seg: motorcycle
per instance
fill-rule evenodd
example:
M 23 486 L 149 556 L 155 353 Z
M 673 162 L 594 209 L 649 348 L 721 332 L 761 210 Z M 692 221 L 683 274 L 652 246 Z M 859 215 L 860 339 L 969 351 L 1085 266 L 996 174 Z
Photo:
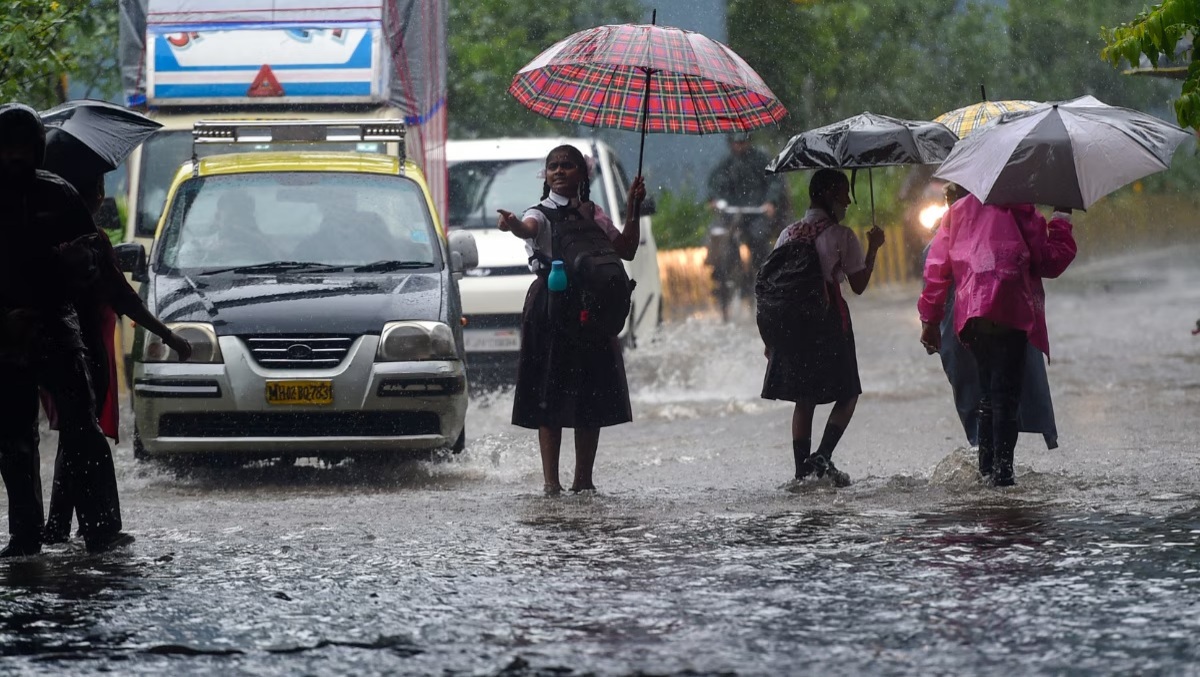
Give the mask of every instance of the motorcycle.
M 758 269 L 770 250 L 770 242 L 763 242 L 764 237 L 755 231 L 766 229 L 765 217 L 766 211 L 762 206 L 746 207 L 734 206 L 723 200 L 718 200 L 715 205 L 717 216 L 709 227 L 706 246 L 707 250 L 706 264 L 711 268 L 714 282 L 714 293 L 724 322 L 729 322 L 730 308 L 736 299 L 743 298 L 753 301 L 755 277 Z M 741 255 L 741 245 L 747 245 L 751 254 L 751 265 L 747 266 Z

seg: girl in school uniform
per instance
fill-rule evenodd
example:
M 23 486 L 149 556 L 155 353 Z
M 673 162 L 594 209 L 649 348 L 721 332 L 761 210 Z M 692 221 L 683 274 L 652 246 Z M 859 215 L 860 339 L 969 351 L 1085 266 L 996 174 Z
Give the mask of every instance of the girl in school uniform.
M 521 345 L 512 422 L 521 427 L 538 430 L 546 495 L 560 494 L 559 461 L 563 428 L 574 428 L 576 463 L 571 492 L 594 491 L 592 473 L 601 428 L 632 421 L 627 381 L 618 339 L 599 336 L 576 337 L 572 340 L 556 340 L 556 329 L 550 315 L 552 293 L 548 288 L 549 261 L 555 258 L 553 233 L 555 224 L 567 220 L 582 220 L 605 232 L 619 257 L 632 261 L 640 241 L 639 210 L 646 193 L 642 177 L 637 177 L 630 185 L 623 228 L 618 230 L 604 210 L 589 199 L 591 176 L 584 156 L 575 146 L 565 145 L 552 149 L 546 160 L 542 200 L 520 217 L 500 209 L 497 227 L 525 240 L 536 279 L 528 292 L 522 316 Z

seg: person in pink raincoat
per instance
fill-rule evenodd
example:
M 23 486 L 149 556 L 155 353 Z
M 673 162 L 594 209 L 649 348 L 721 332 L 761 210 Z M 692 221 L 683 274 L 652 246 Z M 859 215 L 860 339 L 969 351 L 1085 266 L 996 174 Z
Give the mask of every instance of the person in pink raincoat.
M 975 359 L 982 389 L 979 446 L 979 471 L 997 487 L 1015 484 L 1013 461 L 1018 432 L 1017 417 L 1026 352 L 1029 343 L 1049 357 L 1043 279 L 1059 277 L 1074 259 L 1077 251 L 1068 208 L 1056 208 L 1049 224 L 1033 205 L 986 205 L 970 194 L 952 205 L 931 244 L 924 270 L 925 286 L 917 305 L 922 325 L 921 342 L 931 354 L 940 350 L 941 337 L 939 324 L 943 317 L 948 289 L 955 286 L 953 330 Z

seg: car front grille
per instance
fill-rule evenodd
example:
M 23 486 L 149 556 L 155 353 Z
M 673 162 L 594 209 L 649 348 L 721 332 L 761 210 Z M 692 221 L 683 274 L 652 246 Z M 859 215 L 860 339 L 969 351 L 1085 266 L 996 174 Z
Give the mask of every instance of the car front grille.
M 242 337 L 249 349 L 256 363 L 264 367 L 282 369 L 316 369 L 337 367 L 346 356 L 354 341 L 354 337 L 340 336 L 250 336 Z
M 240 437 L 397 437 L 440 434 L 440 419 L 436 413 L 428 412 L 216 412 L 163 414 L 159 420 L 159 437 L 231 438 Z

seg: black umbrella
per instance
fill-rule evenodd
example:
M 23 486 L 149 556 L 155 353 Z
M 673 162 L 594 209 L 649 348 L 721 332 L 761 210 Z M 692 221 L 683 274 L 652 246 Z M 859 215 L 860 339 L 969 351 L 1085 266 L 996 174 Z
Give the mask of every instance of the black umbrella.
M 48 141 L 64 134 L 79 142 L 78 146 L 68 143 L 63 149 L 73 149 L 81 155 L 70 159 L 101 170 L 100 174 L 115 169 L 146 139 L 159 129 L 162 125 L 132 110 L 107 102 L 91 100 L 78 100 L 65 103 L 40 114 L 43 122 L 47 127 Z
M 864 168 L 868 169 L 871 186 L 872 223 L 874 223 L 873 179 L 870 173 L 871 168 L 915 164 L 937 164 L 946 158 L 959 138 L 945 125 L 934 122 L 906 120 L 865 112 L 856 116 L 794 136 L 765 170 L 769 173 L 825 168 L 858 170 Z

